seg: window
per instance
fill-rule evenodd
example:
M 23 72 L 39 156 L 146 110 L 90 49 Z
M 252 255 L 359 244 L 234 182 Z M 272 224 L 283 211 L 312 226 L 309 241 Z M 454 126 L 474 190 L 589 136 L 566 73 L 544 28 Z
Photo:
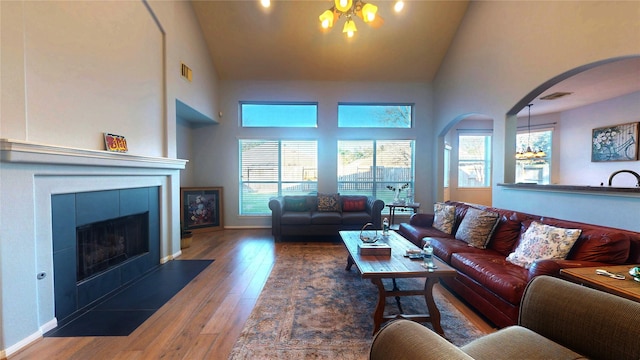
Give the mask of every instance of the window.
M 382 105 L 360 104 L 338 104 L 338 127 L 373 128 L 411 128 L 412 118 L 412 105 L 404 104 L 386 104 Z
M 550 167 L 552 136 L 552 130 L 547 129 L 535 131 L 518 133 L 516 136 L 516 151 L 524 152 L 529 147 L 535 151 L 540 150 L 544 151 L 546 156 L 538 158 L 528 159 L 520 159 L 516 160 L 516 183 L 523 183 L 550 184 Z
M 490 187 L 491 157 L 491 135 L 458 135 L 458 187 L 468 188 L 471 187 Z
M 371 195 L 383 200 L 387 203 L 393 202 L 395 193 L 388 189 L 387 185 L 395 188 L 408 184 L 400 195 L 409 199 L 413 196 L 414 182 L 414 140 L 344 140 L 338 142 L 338 191 L 342 194 L 354 194 Z
M 240 215 L 258 215 L 270 214 L 268 204 L 270 197 L 285 195 L 303 195 L 317 193 L 317 140 L 256 140 L 239 140 L 240 162 Z
M 317 127 L 317 104 L 305 103 L 240 103 L 242 127 Z
M 450 183 L 451 159 L 451 147 L 449 144 L 445 144 L 444 153 L 444 173 L 443 186 L 444 188 L 448 188 Z

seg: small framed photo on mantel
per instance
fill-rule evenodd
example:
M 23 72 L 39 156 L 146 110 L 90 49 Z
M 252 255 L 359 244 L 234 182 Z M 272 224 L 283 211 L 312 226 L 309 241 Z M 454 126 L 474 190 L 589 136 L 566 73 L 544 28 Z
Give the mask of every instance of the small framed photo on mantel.
M 188 187 L 186 188 L 181 188 L 181 222 L 183 231 L 202 232 L 221 230 L 223 229 L 223 210 L 222 187 Z
M 104 138 L 106 150 L 112 152 L 116 152 L 125 153 L 128 151 L 126 139 L 124 136 L 107 133 L 104 133 Z

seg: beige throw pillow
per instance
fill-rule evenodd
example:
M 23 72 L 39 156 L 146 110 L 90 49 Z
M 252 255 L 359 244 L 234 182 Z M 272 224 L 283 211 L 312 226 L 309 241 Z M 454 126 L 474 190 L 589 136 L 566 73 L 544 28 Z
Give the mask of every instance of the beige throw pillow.
M 434 219 L 432 227 L 443 232 L 447 234 L 452 234 L 453 227 L 455 222 L 455 206 L 442 203 L 434 203 Z
M 570 229 L 560 228 L 540 223 L 533 221 L 523 235 L 520 243 L 515 250 L 505 259 L 512 263 L 523 267 L 527 269 L 537 260 L 548 259 L 565 259 L 581 233 L 582 229 Z
M 461 240 L 476 248 L 485 249 L 498 223 L 499 218 L 499 214 L 469 207 L 461 223 L 456 232 L 455 237 L 456 239 Z

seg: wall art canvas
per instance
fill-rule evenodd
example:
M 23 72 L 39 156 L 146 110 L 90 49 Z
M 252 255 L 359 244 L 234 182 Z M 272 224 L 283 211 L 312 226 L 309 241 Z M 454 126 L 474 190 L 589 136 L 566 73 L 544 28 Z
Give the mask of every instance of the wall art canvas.
M 223 226 L 223 217 L 222 211 L 223 207 L 222 194 L 222 187 L 206 187 L 204 188 L 181 188 L 181 219 L 183 230 L 188 230 L 194 232 L 201 232 L 217 230 L 222 230 Z
M 637 144 L 639 122 L 635 122 L 592 129 L 592 162 L 619 161 L 633 161 L 638 160 L 638 142 Z

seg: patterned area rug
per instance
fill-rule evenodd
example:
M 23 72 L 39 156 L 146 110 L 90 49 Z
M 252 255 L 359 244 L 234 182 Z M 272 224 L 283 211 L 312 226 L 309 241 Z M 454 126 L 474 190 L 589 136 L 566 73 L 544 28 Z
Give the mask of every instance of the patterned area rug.
M 355 266 L 349 271 L 345 271 L 347 251 L 343 245 L 327 245 L 287 243 L 278 248 L 278 259 L 252 313 L 230 355 L 229 359 L 301 359 L 318 358 L 367 359 L 372 338 L 373 326 L 372 314 L 377 302 L 377 290 L 370 280 L 363 280 Z M 436 303 L 441 313 L 441 324 L 448 340 L 460 347 L 483 334 L 460 313 L 440 293 L 434 292 Z M 428 313 L 423 296 L 402 297 L 401 304 L 405 313 Z M 421 288 L 424 284 L 424 279 L 398 279 L 399 288 Z M 384 314 L 398 314 L 398 308 L 393 298 L 388 298 Z

